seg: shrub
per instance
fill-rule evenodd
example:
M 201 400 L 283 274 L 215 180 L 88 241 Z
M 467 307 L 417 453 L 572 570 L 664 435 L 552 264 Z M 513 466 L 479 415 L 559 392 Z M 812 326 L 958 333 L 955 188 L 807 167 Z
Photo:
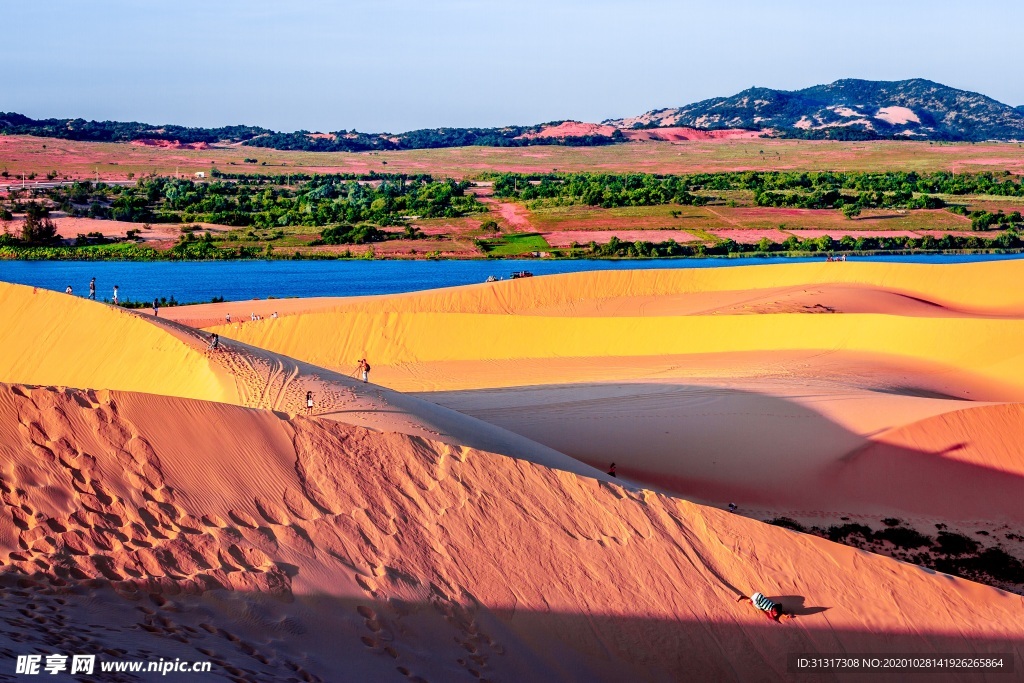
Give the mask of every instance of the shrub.
M 767 521 L 767 523 L 773 525 L 803 533 L 806 533 L 806 528 L 798 522 L 788 517 L 778 517 Z
M 940 551 L 948 555 L 961 555 L 976 552 L 979 547 L 979 543 L 964 535 L 952 532 L 940 531 L 937 536 L 937 542 Z
M 22 241 L 29 244 L 46 244 L 57 240 L 57 229 L 55 223 L 46 216 L 48 212 L 44 209 L 40 209 L 34 204 L 30 204 L 27 210 L 22 230 Z
M 875 539 L 881 541 L 887 541 L 897 547 L 908 549 L 923 547 L 928 547 L 932 545 L 932 541 L 931 537 L 924 535 L 913 529 L 902 527 L 890 527 L 880 531 L 875 534 Z
M 363 244 L 369 242 L 376 242 L 386 240 L 386 233 L 371 225 L 354 226 L 342 224 L 334 227 L 325 228 L 321 233 L 321 243 L 326 244 Z
M 1010 555 L 1000 548 L 988 548 L 972 563 L 976 569 L 985 573 L 997 580 L 1015 583 L 1024 583 L 1024 564 L 1016 558 Z
M 840 542 L 852 535 L 860 535 L 866 540 L 871 540 L 873 533 L 870 528 L 861 524 L 851 523 L 835 526 L 830 526 L 826 531 L 827 538 L 835 542 Z

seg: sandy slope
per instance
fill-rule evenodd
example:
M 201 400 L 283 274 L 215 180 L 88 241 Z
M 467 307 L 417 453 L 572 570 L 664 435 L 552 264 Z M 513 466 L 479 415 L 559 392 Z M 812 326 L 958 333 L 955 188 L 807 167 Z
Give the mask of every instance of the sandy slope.
M 314 415 L 384 431 L 407 433 L 526 458 L 552 466 L 592 475 L 600 474 L 575 460 L 520 436 L 422 400 L 239 343 L 226 340 L 217 351 L 208 350 L 208 336 L 180 324 L 49 291 L 0 283 L 0 318 L 6 323 L 0 330 L 0 382 L 123 390 L 217 401 L 296 414 L 305 412 L 306 391 L 314 392 Z
M 1024 394 L 1024 366 L 1018 341 L 1024 333 L 1024 294 L 1016 284 L 1024 274 L 1024 261 L 1008 261 L 948 266 L 882 263 L 817 263 L 688 270 L 581 273 L 396 296 L 338 299 L 332 309 L 322 299 L 310 313 L 297 307 L 279 319 L 217 327 L 223 334 L 324 366 L 341 368 L 364 354 L 372 360 L 375 380 L 514 431 L 602 469 L 615 460 L 624 475 L 717 506 L 735 500 L 743 509 L 834 518 L 848 514 L 879 518 L 896 513 L 934 531 L 933 523 L 1019 523 L 1023 514 L 1013 492 L 1022 482 L 1014 432 L 1007 429 Z
M 1022 271 L 1021 262 L 1008 261 L 949 266 L 848 261 L 844 263 L 800 263 L 721 268 L 580 273 L 477 285 L 392 296 L 260 300 L 189 306 L 166 310 L 163 315 L 203 328 L 221 324 L 229 311 L 236 323 L 255 312 L 268 318 L 275 311 L 285 315 L 321 311 L 420 312 L 624 316 L 741 312 L 803 312 L 820 304 L 844 312 L 890 312 L 902 315 L 953 315 L 968 313 L 998 316 L 1024 314 L 1024 295 L 1016 285 Z M 975 296 L 980 289 L 986 296 Z
M 571 381 L 556 374 L 562 359 L 593 358 L 594 373 L 601 374 L 606 363 L 631 356 L 645 359 L 729 353 L 747 353 L 761 365 L 773 362 L 772 355 L 814 357 L 824 353 L 889 355 L 889 364 L 907 369 L 904 374 L 920 379 L 922 390 L 999 400 L 1015 397 L 1024 383 L 1016 348 L 1003 342 L 1024 332 L 1024 295 L 1014 283 L 1024 272 L 1024 263 L 1012 261 L 948 266 L 866 263 L 808 263 L 735 268 L 581 273 L 386 297 L 340 298 L 332 309 L 321 299 L 308 314 L 296 303 L 283 318 L 212 327 L 227 336 L 327 367 L 348 369 L 362 355 L 374 359 L 375 377 L 385 385 L 405 391 L 525 385 Z M 172 314 L 194 322 L 220 320 L 227 304 L 184 308 Z M 432 364 L 480 363 L 434 377 L 423 385 L 418 378 L 431 375 Z M 504 372 L 501 364 L 515 361 L 515 372 Z M 591 380 L 590 373 L 576 374 L 577 380 Z
M 0 391 L 0 543 L 3 547 L 0 647 L 11 653 L 31 649 L 103 652 L 100 657 L 211 659 L 219 676 L 261 681 L 466 680 L 785 680 L 787 652 L 1013 653 L 1024 656 L 1024 598 L 705 507 L 497 455 L 410 436 L 222 404 L 146 394 L 1 386 Z M 801 615 L 789 624 L 770 624 L 734 597 L 755 588 L 777 598 Z M 983 680 L 978 675 L 952 675 L 928 680 Z M 871 680 L 902 680 L 897 674 Z

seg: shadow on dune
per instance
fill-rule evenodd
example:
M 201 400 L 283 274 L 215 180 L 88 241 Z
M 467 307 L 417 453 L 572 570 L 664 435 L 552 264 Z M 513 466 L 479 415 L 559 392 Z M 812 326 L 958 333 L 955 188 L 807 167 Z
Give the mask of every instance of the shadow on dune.
M 769 624 L 747 604 L 729 604 L 729 621 L 708 621 L 687 616 L 671 619 L 615 614 L 584 614 L 489 607 L 471 594 L 459 601 L 287 596 L 218 591 L 197 595 L 140 594 L 125 598 L 99 580 L 59 589 L 6 575 L 0 575 L 4 629 L 0 634 L 0 647 L 7 657 L 30 653 L 97 654 L 99 661 L 176 659 L 212 662 L 214 676 L 243 681 L 414 681 L 483 680 L 616 681 L 713 680 L 718 681 L 835 680 L 834 676 L 796 676 L 787 668 L 790 654 L 844 655 L 851 653 L 886 655 L 1010 654 L 1011 665 L 1024 654 L 1024 637 L 998 638 L 928 631 L 878 632 L 833 627 L 823 613 L 827 607 L 805 607 L 803 596 L 772 597 L 798 616 L 795 620 Z M 873 673 L 871 680 L 903 680 L 904 672 Z M 974 673 L 949 675 L 949 680 L 983 680 L 985 676 Z M 101 674 L 89 681 L 149 680 Z M 948 680 L 933 675 L 927 680 Z
M 830 609 L 830 607 L 819 606 L 815 607 L 811 607 L 805 606 L 805 597 L 797 595 L 788 595 L 784 596 L 766 596 L 772 601 L 782 605 L 786 613 L 792 614 L 798 617 L 803 616 L 810 616 L 822 613 Z
M 869 440 L 802 403 L 786 398 L 739 389 L 679 384 L 596 383 L 425 394 L 421 396 L 525 436 L 604 471 L 614 461 L 622 478 L 721 507 L 732 501 L 741 506 L 783 511 L 801 510 L 847 514 L 894 513 L 927 517 L 933 520 L 991 520 L 1024 523 L 1024 506 L 1019 505 L 1019 492 L 1024 489 L 1024 476 L 955 459 L 955 454 L 969 446 L 961 439 L 934 451 L 918 450 Z M 931 398 L 951 398 L 924 391 L 902 389 L 895 393 Z M 799 397 L 813 404 L 815 396 L 809 393 Z

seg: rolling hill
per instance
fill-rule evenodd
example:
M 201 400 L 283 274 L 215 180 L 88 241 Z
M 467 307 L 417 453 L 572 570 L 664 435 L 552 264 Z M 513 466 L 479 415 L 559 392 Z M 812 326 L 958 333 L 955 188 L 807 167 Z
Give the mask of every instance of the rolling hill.
M 886 82 L 843 78 L 830 84 L 789 91 L 758 87 L 750 88 L 730 97 L 717 97 L 681 107 L 653 110 L 636 117 L 609 120 L 604 123 L 625 129 L 685 126 L 708 129 L 770 129 L 785 137 L 846 139 L 903 137 L 955 141 L 1008 140 L 1024 139 L 1024 109 L 1007 105 L 981 94 L 957 89 L 923 79 Z

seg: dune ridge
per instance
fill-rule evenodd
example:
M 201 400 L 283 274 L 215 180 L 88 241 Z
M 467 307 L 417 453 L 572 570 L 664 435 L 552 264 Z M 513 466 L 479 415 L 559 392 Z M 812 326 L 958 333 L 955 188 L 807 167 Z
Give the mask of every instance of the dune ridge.
M 571 312 L 574 305 L 607 300 L 634 300 L 638 305 L 648 298 L 687 294 L 732 293 L 748 296 L 752 293 L 805 286 L 843 286 L 892 292 L 958 311 L 973 314 L 1016 315 L 1024 313 L 1024 295 L 1016 285 L 1024 267 L 1019 259 L 1002 261 L 955 264 L 935 264 L 853 261 L 843 263 L 811 262 L 711 268 L 683 268 L 636 270 L 590 271 L 391 295 L 311 299 L 308 305 L 303 300 L 281 299 L 245 302 L 230 302 L 183 307 L 167 313 L 174 316 L 202 317 L 218 323 L 224 321 L 224 313 L 235 308 L 247 315 L 247 305 L 262 314 L 278 310 L 290 314 L 316 310 L 326 311 L 421 312 L 523 314 L 538 310 Z M 635 316 L 636 308 L 624 310 Z
M 304 414 L 306 391 L 314 392 L 314 415 L 384 431 L 407 433 L 526 458 L 572 471 L 599 477 L 601 472 L 523 437 L 437 405 L 375 385 L 366 385 L 354 378 L 226 339 L 216 351 L 208 349 L 209 336 L 180 324 L 57 293 L 0 283 L 0 316 L 10 324 L 0 330 L 0 382 L 131 391 L 216 401 L 295 414 Z

